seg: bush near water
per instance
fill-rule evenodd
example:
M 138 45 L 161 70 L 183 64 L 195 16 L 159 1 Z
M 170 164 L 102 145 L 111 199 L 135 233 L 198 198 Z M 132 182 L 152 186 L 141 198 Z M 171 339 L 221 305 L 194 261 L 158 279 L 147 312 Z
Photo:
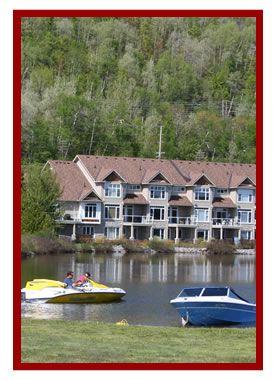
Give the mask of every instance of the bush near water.
M 151 240 L 146 240 L 142 241 L 136 240 L 129 240 L 125 238 L 114 240 L 109 240 L 103 237 L 96 239 L 86 238 L 81 238 L 77 241 L 73 242 L 67 239 L 58 237 L 55 234 L 48 231 L 44 231 L 34 234 L 22 234 L 22 242 L 21 251 L 23 256 L 38 254 L 50 254 L 82 252 L 99 253 L 110 254 L 116 251 L 117 246 L 126 254 L 135 253 L 159 253 L 164 254 L 177 252 L 177 248 L 193 248 L 208 254 L 232 254 L 236 253 L 236 249 L 255 249 L 255 241 L 243 241 L 237 246 L 227 241 L 219 240 L 213 240 L 209 242 L 199 240 L 195 242 L 181 242 L 176 244 L 172 241 L 168 240 L 161 240 L 156 237 Z

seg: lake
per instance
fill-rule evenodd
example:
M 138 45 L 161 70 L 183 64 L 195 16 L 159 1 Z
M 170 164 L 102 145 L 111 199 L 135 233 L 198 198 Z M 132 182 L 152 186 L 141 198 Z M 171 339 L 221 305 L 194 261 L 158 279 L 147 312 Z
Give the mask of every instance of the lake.
M 65 254 L 36 256 L 22 259 L 22 288 L 27 281 L 36 278 L 56 279 L 62 281 L 69 270 L 74 271 L 76 280 L 81 274 L 89 271 L 93 280 L 110 286 L 123 288 L 127 293 L 122 302 L 106 304 L 38 304 L 22 303 L 22 316 L 36 318 L 101 321 L 115 323 L 125 318 L 130 325 L 180 326 L 181 322 L 177 312 L 168 302 L 177 296 L 183 287 L 189 286 L 214 285 L 230 285 L 242 296 L 250 301 L 255 302 L 256 259 L 255 255 L 238 255 L 208 256 L 197 254 L 177 254 L 157 255 L 133 254 L 118 256 L 108 254 L 104 255 L 84 253 L 75 254 Z

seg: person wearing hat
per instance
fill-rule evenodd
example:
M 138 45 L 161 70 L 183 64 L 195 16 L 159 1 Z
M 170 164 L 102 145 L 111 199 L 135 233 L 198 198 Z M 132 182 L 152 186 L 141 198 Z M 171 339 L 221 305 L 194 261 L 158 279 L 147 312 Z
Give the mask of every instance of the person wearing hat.
M 67 275 L 63 282 L 64 282 L 67 288 L 71 288 L 76 284 L 73 281 L 73 273 L 74 272 L 70 271 L 66 273 L 68 274 Z

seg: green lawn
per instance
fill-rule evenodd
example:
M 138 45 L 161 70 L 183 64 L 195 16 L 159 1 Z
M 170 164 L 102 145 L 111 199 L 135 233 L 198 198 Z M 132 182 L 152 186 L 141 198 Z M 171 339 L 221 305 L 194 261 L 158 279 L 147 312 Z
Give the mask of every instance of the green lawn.
M 60 363 L 64 362 L 73 363 L 142 363 L 154 363 L 158 362 L 175 363 L 211 363 L 242 363 L 255 362 L 255 328 L 240 329 L 236 328 L 191 328 L 135 326 L 120 326 L 113 324 L 98 323 L 87 321 L 42 320 L 22 319 L 22 363 Z

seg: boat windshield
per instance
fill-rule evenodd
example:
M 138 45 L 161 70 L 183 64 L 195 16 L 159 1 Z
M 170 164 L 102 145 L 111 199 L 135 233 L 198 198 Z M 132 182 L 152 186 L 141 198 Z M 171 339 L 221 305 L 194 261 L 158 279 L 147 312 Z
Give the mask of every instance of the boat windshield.
M 178 297 L 192 297 L 199 296 L 203 289 L 202 287 L 200 288 L 184 288 L 181 292 Z
M 203 293 L 202 296 L 227 296 L 228 288 L 222 287 L 218 287 L 216 288 L 205 288 Z
M 229 293 L 229 297 L 232 298 L 239 299 L 246 302 L 250 302 L 240 296 L 231 288 L 230 287 Z

